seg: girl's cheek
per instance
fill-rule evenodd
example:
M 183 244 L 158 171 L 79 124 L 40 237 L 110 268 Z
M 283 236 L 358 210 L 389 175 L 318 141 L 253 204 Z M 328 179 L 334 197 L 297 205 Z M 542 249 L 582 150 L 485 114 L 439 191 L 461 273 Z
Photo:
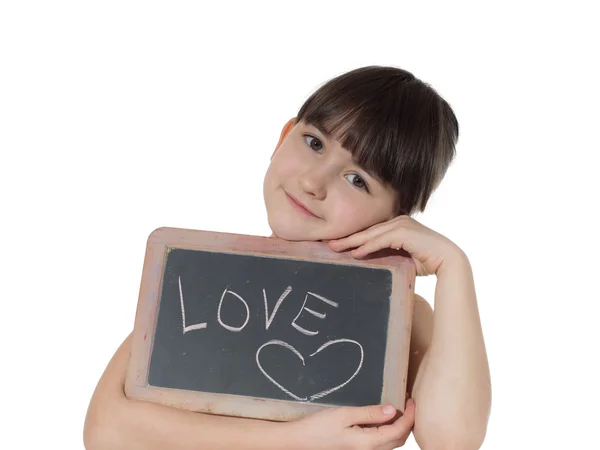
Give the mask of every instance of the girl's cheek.
M 339 228 L 341 233 L 347 235 L 353 232 L 359 225 L 356 221 L 360 221 L 360 211 L 359 211 L 349 203 L 338 203 L 335 208 L 334 213 L 336 228 Z
M 279 168 L 279 172 L 287 176 L 291 176 L 298 172 L 302 170 L 303 165 L 303 161 L 299 158 L 295 157 L 291 157 L 280 161 Z

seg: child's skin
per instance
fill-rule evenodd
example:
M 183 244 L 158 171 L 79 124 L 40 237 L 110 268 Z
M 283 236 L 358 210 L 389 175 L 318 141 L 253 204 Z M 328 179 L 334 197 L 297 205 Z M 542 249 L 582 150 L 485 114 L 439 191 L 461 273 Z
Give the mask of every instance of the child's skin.
M 385 414 L 383 405 L 332 408 L 292 422 L 282 423 L 210 415 L 180 410 L 152 403 L 127 399 L 123 391 L 130 346 L 130 336 L 119 348 L 99 382 L 89 407 L 84 434 L 87 449 L 282 449 L 369 449 L 386 450 L 402 446 L 411 432 L 422 449 L 476 449 L 481 446 L 486 432 L 491 400 L 490 376 L 480 322 L 471 268 L 467 257 L 459 247 L 448 239 L 407 216 L 395 216 L 397 195 L 390 187 L 382 184 L 355 164 L 349 151 L 311 125 L 292 119 L 285 125 L 264 181 L 264 197 L 269 223 L 274 235 L 287 240 L 327 241 L 333 252 L 351 250 L 353 257 L 360 258 L 383 248 L 403 249 L 410 253 L 416 264 L 418 275 L 436 275 L 435 313 L 426 301 L 416 294 L 407 391 L 410 396 L 404 415 L 390 423 L 396 412 Z

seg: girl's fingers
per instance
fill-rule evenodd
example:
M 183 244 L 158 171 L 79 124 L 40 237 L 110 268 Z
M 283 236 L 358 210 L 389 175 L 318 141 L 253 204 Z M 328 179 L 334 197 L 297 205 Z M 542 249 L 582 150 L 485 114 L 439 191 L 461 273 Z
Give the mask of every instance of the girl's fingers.
M 332 250 L 340 252 L 352 248 L 356 248 L 379 235 L 388 231 L 395 226 L 391 222 L 378 224 L 370 228 L 341 239 L 329 241 L 329 245 Z
M 342 239 L 329 241 L 329 247 L 333 250 L 339 252 L 344 251 L 350 248 L 355 248 L 361 245 L 366 242 L 367 238 L 364 231 L 359 233 L 358 233 Z
M 402 248 L 402 243 L 399 236 L 395 233 L 388 232 L 380 235 L 374 238 L 369 240 L 361 246 L 352 252 L 352 256 L 356 258 L 361 258 L 382 249 L 387 248 Z
M 364 425 L 375 425 L 383 423 L 392 419 L 397 410 L 389 404 L 386 409 L 383 405 L 369 405 L 371 406 L 351 407 L 341 407 L 336 410 L 342 416 L 342 422 L 345 426 Z
M 398 441 L 403 443 L 407 438 L 411 431 L 414 424 L 415 412 L 415 404 L 413 400 L 409 398 L 404 414 L 391 424 L 379 427 L 380 445 L 383 445 L 389 442 Z

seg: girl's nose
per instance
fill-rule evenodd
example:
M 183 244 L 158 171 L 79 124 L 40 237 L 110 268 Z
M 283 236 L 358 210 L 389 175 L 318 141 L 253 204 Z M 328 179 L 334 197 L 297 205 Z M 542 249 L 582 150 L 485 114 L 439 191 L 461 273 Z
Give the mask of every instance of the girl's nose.
M 314 197 L 319 200 L 323 200 L 326 196 L 326 183 L 323 175 L 314 170 L 309 170 L 300 176 L 299 180 L 300 186 L 304 191 L 307 194 Z

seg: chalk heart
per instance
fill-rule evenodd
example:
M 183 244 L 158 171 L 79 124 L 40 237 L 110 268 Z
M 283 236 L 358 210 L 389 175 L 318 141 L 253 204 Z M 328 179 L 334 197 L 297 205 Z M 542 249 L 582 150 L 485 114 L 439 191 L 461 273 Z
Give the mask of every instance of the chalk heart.
M 351 381 L 360 371 L 363 363 L 364 353 L 362 346 L 356 341 L 348 339 L 338 339 L 336 340 L 328 341 L 317 350 L 309 356 L 311 357 L 319 353 L 328 347 L 336 344 L 351 343 L 358 346 L 361 354 L 360 361 L 356 370 L 346 381 L 338 385 L 314 394 L 306 397 L 301 397 L 293 393 L 279 383 L 265 371 L 260 362 L 260 353 L 266 346 L 275 345 L 283 347 L 291 351 L 301 360 L 303 365 L 305 366 L 305 360 L 302 354 L 290 344 L 280 340 L 272 340 L 265 343 L 257 350 L 256 357 L 256 362 L 263 375 L 286 394 L 298 401 L 306 401 L 310 402 L 314 400 L 322 398 L 331 393 L 340 389 Z

